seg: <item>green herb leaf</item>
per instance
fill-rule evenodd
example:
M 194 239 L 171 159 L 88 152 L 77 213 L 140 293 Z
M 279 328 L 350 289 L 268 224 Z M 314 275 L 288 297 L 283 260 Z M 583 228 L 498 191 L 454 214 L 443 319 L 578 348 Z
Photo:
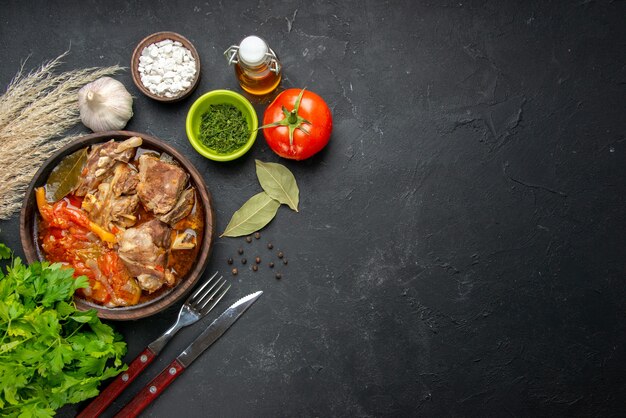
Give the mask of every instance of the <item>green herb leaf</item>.
M 272 199 L 266 192 L 262 192 L 248 199 L 240 209 L 235 212 L 225 230 L 221 236 L 235 237 L 249 234 L 259 230 L 269 223 L 274 217 L 280 205 L 279 201 Z
M 283 204 L 287 205 L 293 210 L 298 212 L 299 194 L 299 189 L 297 185 L 296 180 L 291 171 L 281 164 L 273 163 L 266 163 L 259 160 L 255 160 L 256 164 L 256 171 L 259 182 L 266 193 L 272 198 Z
M 9 259 L 11 256 L 11 250 L 4 244 L 0 243 L 0 259 Z
M 85 312 L 76 310 L 71 297 L 77 288 L 85 285 L 85 277 L 73 278 L 73 270 L 45 262 L 25 265 L 16 257 L 0 278 L 0 416 L 19 417 L 48 417 L 54 415 L 55 410 L 68 403 L 75 403 L 97 395 L 99 383 L 126 369 L 121 362 L 127 347 L 110 326 L 101 323 L 94 310 Z
M 87 148 L 84 148 L 66 157 L 53 169 L 48 178 L 46 185 L 46 198 L 50 201 L 55 202 L 61 199 L 71 192 L 77 185 L 81 177 L 81 172 L 87 157 Z

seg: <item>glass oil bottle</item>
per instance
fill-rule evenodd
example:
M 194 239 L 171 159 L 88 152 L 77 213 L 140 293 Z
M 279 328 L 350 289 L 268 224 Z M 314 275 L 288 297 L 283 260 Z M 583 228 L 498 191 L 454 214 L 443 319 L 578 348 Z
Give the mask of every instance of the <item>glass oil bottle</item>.
M 277 88 L 281 80 L 281 66 L 277 56 L 264 40 L 256 36 L 248 36 L 241 41 L 240 45 L 234 45 L 230 47 L 224 52 L 229 64 L 234 64 L 235 74 L 242 89 L 251 94 L 256 95 L 264 95 L 272 92 Z

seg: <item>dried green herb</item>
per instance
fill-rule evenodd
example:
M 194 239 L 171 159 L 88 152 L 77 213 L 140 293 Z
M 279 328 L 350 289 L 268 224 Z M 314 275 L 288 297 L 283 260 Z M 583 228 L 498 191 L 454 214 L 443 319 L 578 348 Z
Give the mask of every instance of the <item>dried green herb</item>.
M 48 201 L 56 202 L 64 197 L 72 191 L 77 185 L 81 177 L 81 172 L 87 158 L 87 148 L 84 148 L 64 158 L 53 170 L 49 176 L 46 185 L 46 197 Z
M 283 204 L 287 204 L 294 211 L 298 212 L 299 194 L 299 190 L 294 175 L 285 166 L 275 163 L 265 163 L 255 159 L 257 176 L 262 187 L 269 196 Z
M 274 217 L 281 203 L 271 198 L 266 192 L 261 192 L 251 198 L 238 210 L 234 214 L 222 235 L 221 236 L 235 237 L 250 234 L 262 228 L 270 222 Z
M 219 104 L 215 105 L 210 105 L 207 111 L 202 114 L 200 129 L 200 141 L 207 147 L 219 154 L 229 154 L 243 147 L 249 138 L 250 132 L 247 122 L 241 111 L 234 106 L 229 104 Z

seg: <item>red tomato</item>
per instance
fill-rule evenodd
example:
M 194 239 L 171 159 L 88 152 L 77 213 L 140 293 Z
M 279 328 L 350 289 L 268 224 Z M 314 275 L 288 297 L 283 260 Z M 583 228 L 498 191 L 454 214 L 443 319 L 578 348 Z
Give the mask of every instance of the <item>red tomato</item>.
M 125 265 L 116 252 L 112 251 L 108 251 L 98 258 L 98 266 L 103 276 L 100 280 L 106 282 L 105 288 L 108 287 L 113 294 L 110 296 L 115 296 L 115 303 L 124 306 L 137 304 L 141 295 L 141 289 L 134 278 L 131 277 Z
M 263 125 L 265 139 L 272 150 L 281 157 L 297 160 L 302 160 L 310 157 L 324 148 L 329 141 L 332 129 L 332 116 L 329 107 L 321 97 L 312 92 L 299 89 L 287 89 L 278 95 L 274 101 L 269 105 L 264 114 Z

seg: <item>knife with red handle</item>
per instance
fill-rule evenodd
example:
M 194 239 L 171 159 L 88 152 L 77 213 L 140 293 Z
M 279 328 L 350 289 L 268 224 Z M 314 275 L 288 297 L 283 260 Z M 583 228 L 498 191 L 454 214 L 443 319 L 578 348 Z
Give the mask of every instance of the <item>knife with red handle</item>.
M 107 408 L 130 384 L 154 359 L 159 352 L 155 353 L 149 346 L 129 364 L 128 369 L 124 372 L 116 377 L 88 406 L 77 415 L 77 418 L 90 418 L 97 417 L 104 412 Z
M 241 299 L 231 306 L 208 326 L 209 327 L 193 342 L 169 365 L 136 395 L 115 417 L 136 417 L 153 401 L 200 355 L 222 336 L 239 317 L 260 297 L 263 292 L 258 291 Z
M 155 358 L 172 338 L 180 329 L 196 322 L 208 314 L 224 296 L 231 286 L 224 287 L 226 283 L 221 277 L 215 281 L 214 280 L 218 273 L 216 272 L 187 299 L 181 308 L 176 322 L 159 337 L 154 341 L 133 360 L 126 371 L 118 376 L 79 414 L 76 418 L 96 418 L 105 411 L 110 404 L 116 399 Z

